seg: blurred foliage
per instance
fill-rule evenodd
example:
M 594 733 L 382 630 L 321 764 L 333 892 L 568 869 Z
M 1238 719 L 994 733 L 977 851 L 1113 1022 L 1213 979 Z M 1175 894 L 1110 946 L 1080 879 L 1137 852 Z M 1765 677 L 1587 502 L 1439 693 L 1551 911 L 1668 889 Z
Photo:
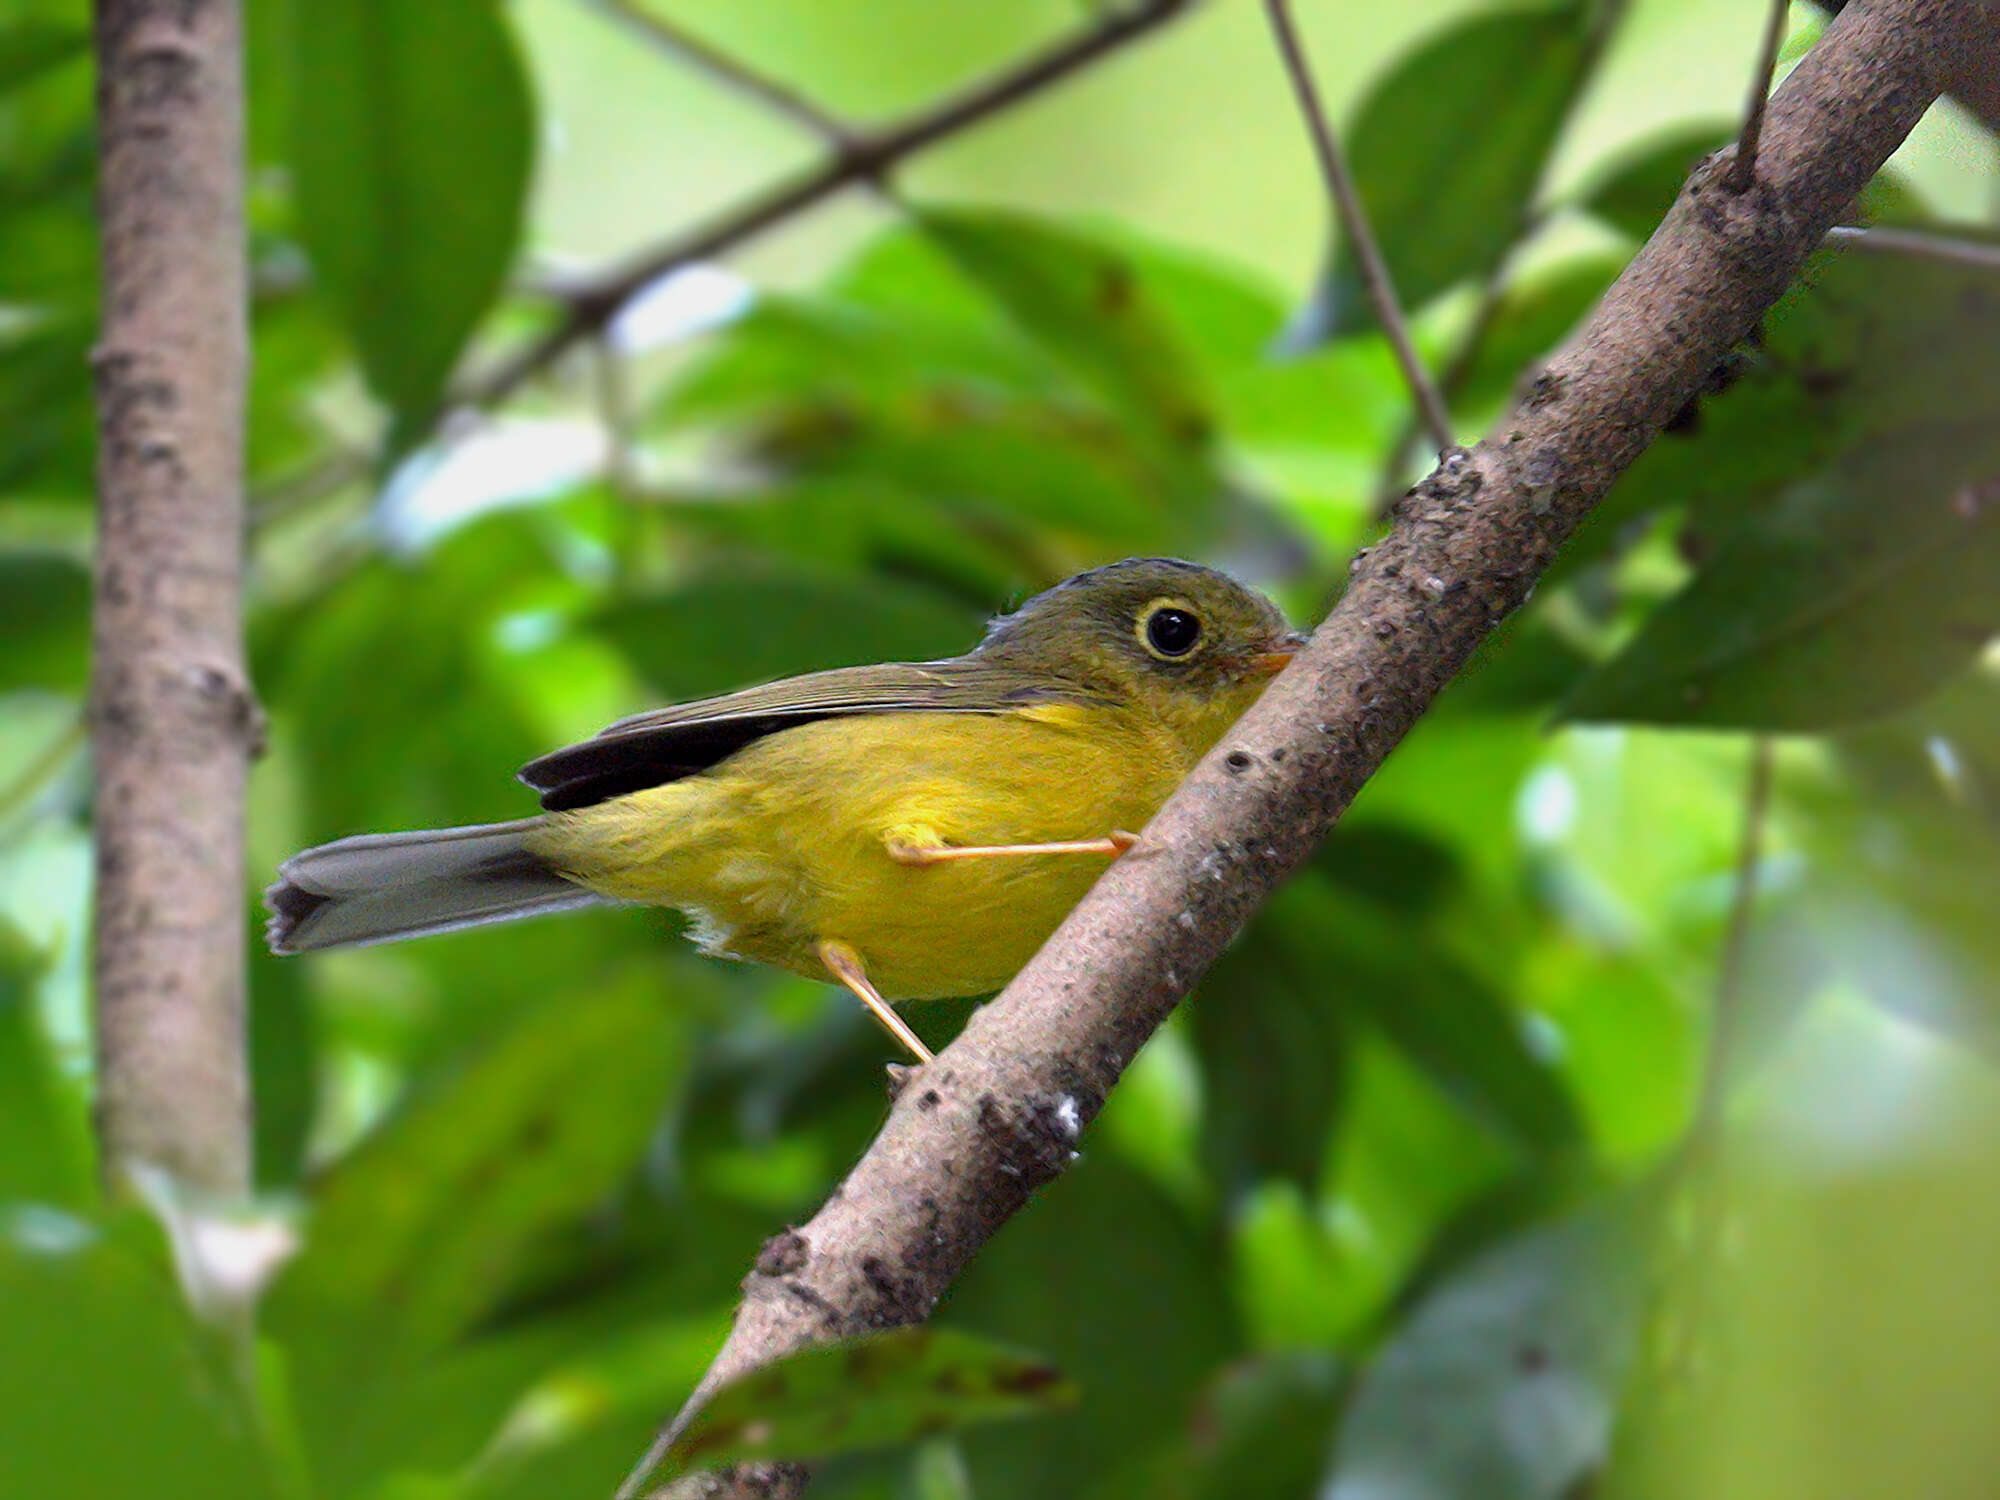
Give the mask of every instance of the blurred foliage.
M 1346 149 L 1355 184 L 1401 301 L 1414 309 L 1466 281 L 1489 277 L 1525 234 L 1538 185 L 1587 72 L 1596 41 L 1589 32 L 1609 25 L 1608 15 L 1573 2 L 1498 13 L 1457 25 L 1398 63 L 1370 92 L 1351 123 Z M 1296 349 L 1374 325 L 1375 315 L 1355 256 L 1344 238 L 1314 302 L 1294 326 L 1287 341 Z
M 821 1355 L 740 1387 L 708 1420 L 764 1451 L 826 1455 L 815 1495 L 911 1500 L 1074 1494 L 1101 1500 L 1983 1496 L 1995 1471 L 1990 1281 L 2000 1062 L 2000 545 L 1994 538 L 2000 296 L 1991 273 L 1853 252 L 1822 258 L 1662 440 L 1131 1070 L 1069 1174 L 999 1236 L 945 1300 L 934 1333 Z M 1312 312 L 1273 356 L 1301 288 L 1270 285 L 1261 224 L 1161 223 L 1169 122 L 1109 80 L 1216 75 L 1252 130 L 1244 58 L 1288 111 L 1254 7 L 1203 7 L 1158 42 L 936 155 L 980 192 L 838 208 L 805 273 L 688 268 L 495 414 L 441 416 L 452 381 L 545 328 L 591 160 L 566 144 L 595 104 L 670 131 L 673 193 L 615 185 L 629 244 L 674 237 L 759 160 L 790 170 L 810 143 L 578 5 L 248 0 L 254 361 L 249 639 L 272 738 L 252 791 L 253 884 L 296 846 L 357 831 L 517 816 L 514 765 L 640 706 L 821 666 L 960 651 L 993 611 L 1081 567 L 1137 552 L 1203 556 L 1270 586 L 1302 621 L 1324 610 L 1395 481 L 1409 403 L 1339 245 Z M 87 655 L 94 242 L 88 10 L 81 0 L 15 0 L 0 32 L 0 1305 L 0 1494 L 461 1500 L 609 1494 L 707 1365 L 759 1243 L 810 1214 L 881 1121 L 880 1039 L 838 992 L 695 958 L 660 913 L 609 910 L 307 961 L 251 960 L 259 1202 L 243 1212 L 110 1213 L 91 1187 L 81 704 Z M 1489 422 L 1609 285 L 1698 157 L 1727 140 L 1749 58 L 1684 4 L 1493 6 L 1444 1 L 1389 11 L 1299 6 L 1424 352 L 1453 366 L 1461 430 Z M 721 9 L 646 2 L 836 108 L 901 110 L 1097 7 L 903 8 L 895 44 L 806 0 Z M 1726 1093 L 1703 1061 L 1739 830 L 1744 741 L 1716 731 L 1785 732 Z M 1289 157 L 1223 140 L 1231 173 L 1316 205 L 1303 137 L 1285 114 Z M 1916 155 L 1876 182 L 1858 212 L 1977 239 L 1929 205 Z M 1648 92 L 1662 57 L 1700 57 L 1703 93 Z M 939 1003 L 911 1019 L 942 1042 L 970 1007 Z M 1992 142 L 1969 171 L 1992 202 Z
M 489 308 L 511 268 L 533 152 L 533 108 L 524 71 L 502 16 L 488 0 L 440 0 L 417 9 L 388 0 L 327 0 L 287 11 L 296 51 L 289 81 L 295 97 L 311 103 L 292 114 L 299 231 L 317 276 L 356 348 L 372 390 L 406 424 L 428 423 L 467 336 Z

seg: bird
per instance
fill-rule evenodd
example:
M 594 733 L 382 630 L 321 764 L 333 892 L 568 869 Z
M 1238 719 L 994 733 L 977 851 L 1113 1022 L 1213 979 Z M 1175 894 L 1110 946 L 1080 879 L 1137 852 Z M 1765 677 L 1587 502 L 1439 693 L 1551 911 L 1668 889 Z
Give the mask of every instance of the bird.
M 947 660 L 838 667 L 639 714 L 527 764 L 518 777 L 541 796 L 539 816 L 488 825 L 354 836 L 306 850 L 284 862 L 266 896 L 269 947 L 278 955 L 385 942 L 606 902 L 650 904 L 682 911 L 701 950 L 844 985 L 920 1063 L 932 1055 L 896 1010 L 894 1002 L 982 995 L 1004 987 L 1197 763 L 1306 642 L 1268 598 L 1214 568 L 1170 558 L 1134 558 L 1078 573 L 994 620 L 972 650 Z

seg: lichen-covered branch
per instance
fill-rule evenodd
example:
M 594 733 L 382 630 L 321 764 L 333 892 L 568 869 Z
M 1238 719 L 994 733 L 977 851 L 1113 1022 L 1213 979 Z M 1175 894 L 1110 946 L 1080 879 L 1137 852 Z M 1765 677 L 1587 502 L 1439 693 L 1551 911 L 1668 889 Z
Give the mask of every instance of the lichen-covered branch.
M 936 1060 L 910 1077 L 875 1143 L 811 1221 L 769 1242 L 750 1273 L 733 1331 L 676 1426 L 725 1380 L 807 1343 L 920 1320 L 991 1234 L 1062 1169 L 1126 1065 L 1271 889 L 1297 867 L 1490 631 L 1520 603 L 1566 539 L 1735 343 L 1750 333 L 1839 215 L 1939 95 L 1948 64 L 1982 18 L 1976 0 L 1854 0 L 1769 102 L 1754 178 L 1741 193 L 1721 190 L 1728 151 L 1698 167 L 1672 210 L 1573 341 L 1549 362 L 1501 430 L 1473 450 L 1453 449 L 1400 506 L 1392 534 L 1355 562 L 1352 583 L 1307 650 L 1203 763 L 1015 981 Z M 707 1481 L 709 1494 L 790 1495 L 804 1486 L 803 1470 L 788 1469 Z
M 241 487 L 247 298 L 241 221 L 243 132 L 240 17 L 236 0 L 99 0 L 96 11 L 103 279 L 101 331 L 93 356 L 99 413 L 98 524 L 90 721 L 96 776 L 96 1031 L 99 1128 L 107 1177 L 143 1161 L 208 1194 L 240 1194 L 249 1178 L 248 1088 L 243 1043 L 244 900 L 242 810 L 246 765 L 260 732 L 244 666 L 239 603 L 243 522 Z

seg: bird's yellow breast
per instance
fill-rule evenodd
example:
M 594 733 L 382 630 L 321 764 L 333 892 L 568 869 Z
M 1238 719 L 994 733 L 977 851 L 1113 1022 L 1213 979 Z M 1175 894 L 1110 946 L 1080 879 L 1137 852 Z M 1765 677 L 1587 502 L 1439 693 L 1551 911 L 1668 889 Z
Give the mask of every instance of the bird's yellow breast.
M 1116 829 L 1139 830 L 1205 750 L 1208 742 L 1118 707 L 1046 703 L 1003 714 L 901 713 L 834 718 L 772 734 L 701 774 L 547 819 L 534 848 L 576 882 L 610 896 L 683 909 L 697 921 L 696 935 L 710 950 L 824 978 L 816 944 L 830 938 L 854 947 L 882 992 L 891 999 L 973 995 L 1000 988 L 1027 961 L 1109 863 L 1103 855 L 1049 854 L 909 866 L 890 857 L 889 842 L 984 846 L 1098 839 Z

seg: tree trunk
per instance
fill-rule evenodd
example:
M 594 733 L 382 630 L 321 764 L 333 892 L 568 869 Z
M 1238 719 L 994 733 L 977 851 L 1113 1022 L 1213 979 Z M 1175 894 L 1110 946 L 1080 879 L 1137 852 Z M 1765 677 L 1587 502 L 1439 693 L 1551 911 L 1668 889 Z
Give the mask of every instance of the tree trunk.
M 96 782 L 96 1029 L 99 1131 L 107 1180 L 144 1161 L 204 1194 L 239 1195 L 249 1183 L 249 1094 L 243 1040 L 245 918 L 242 809 L 247 762 L 260 737 L 259 714 L 245 678 L 241 628 L 243 406 L 247 359 L 242 202 L 243 121 L 239 8 L 235 0 L 97 0 L 96 22 L 103 281 L 101 332 L 93 357 L 99 414 L 98 525 L 91 716 Z

